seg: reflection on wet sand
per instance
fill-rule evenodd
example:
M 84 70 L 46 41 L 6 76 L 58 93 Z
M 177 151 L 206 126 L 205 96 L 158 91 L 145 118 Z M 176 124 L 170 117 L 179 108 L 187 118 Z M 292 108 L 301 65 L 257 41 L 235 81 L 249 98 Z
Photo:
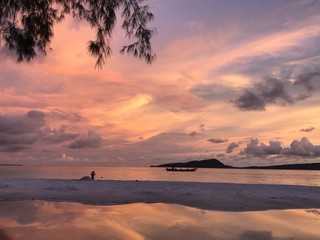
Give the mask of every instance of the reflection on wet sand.
M 0 229 L 0 239 L 3 240 L 12 240 L 12 238 L 10 238 L 10 236 L 2 229 Z
M 133 240 L 144 239 L 200 239 L 243 240 L 252 239 L 267 240 L 278 239 L 284 240 L 289 239 L 318 240 L 320 235 L 319 227 L 320 221 L 320 209 L 247 212 L 236 212 L 208 211 L 176 205 L 166 204 L 133 204 L 117 206 L 91 206 L 74 203 L 61 203 L 38 201 L 18 201 L 16 202 L 0 202 L 0 240 L 16 240 L 25 239 L 40 240 L 73 239 L 82 240 L 93 239 L 97 240 L 108 239 L 129 239 Z

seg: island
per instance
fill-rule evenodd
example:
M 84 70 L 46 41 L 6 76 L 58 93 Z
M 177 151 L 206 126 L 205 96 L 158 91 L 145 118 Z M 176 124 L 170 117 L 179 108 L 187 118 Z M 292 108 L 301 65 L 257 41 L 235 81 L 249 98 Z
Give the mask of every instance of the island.
M 158 165 L 153 165 L 150 167 L 173 167 L 194 168 L 222 168 L 227 169 L 225 168 L 240 169 L 271 169 L 296 170 L 320 170 L 320 163 L 315 163 L 293 164 L 277 165 L 265 166 L 256 166 L 240 167 L 236 167 L 228 165 L 223 164 L 223 163 L 216 159 L 207 159 L 205 160 L 197 160 L 186 162 L 182 162 L 170 163 Z
M 198 160 L 186 162 L 182 162 L 170 163 L 158 165 L 153 165 L 150 167 L 174 167 L 193 168 L 232 168 L 234 167 L 230 166 L 224 164 L 218 160 L 216 159 L 209 159 L 205 160 Z
M 0 166 L 24 166 L 21 164 L 9 164 L 5 163 L 7 164 L 0 164 Z

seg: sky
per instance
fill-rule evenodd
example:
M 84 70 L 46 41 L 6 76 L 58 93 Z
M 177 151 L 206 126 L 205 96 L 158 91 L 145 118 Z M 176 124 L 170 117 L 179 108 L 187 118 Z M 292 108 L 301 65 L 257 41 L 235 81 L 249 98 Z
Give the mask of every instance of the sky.
M 122 55 L 118 52 L 127 41 L 121 28 L 116 26 L 112 42 L 113 55 L 100 70 L 95 69 L 95 59 L 87 54 L 86 46 L 95 33 L 86 24 L 69 18 L 56 25 L 50 51 L 47 56 L 39 56 L 30 63 L 17 63 L 13 55 L 4 48 L 0 52 L 0 163 L 19 163 L 27 165 L 92 165 L 115 166 L 146 166 L 172 162 L 215 158 L 226 164 L 237 166 L 319 162 L 320 158 L 320 2 L 308 0 L 271 0 L 265 1 L 243 0 L 148 0 L 148 4 L 155 17 L 149 26 L 158 29 L 152 40 L 152 45 L 158 59 L 150 65 L 129 55 Z

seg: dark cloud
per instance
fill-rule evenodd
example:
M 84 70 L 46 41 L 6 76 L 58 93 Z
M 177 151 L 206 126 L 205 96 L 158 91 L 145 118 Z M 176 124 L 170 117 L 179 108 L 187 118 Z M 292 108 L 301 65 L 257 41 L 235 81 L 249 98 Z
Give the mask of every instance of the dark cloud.
M 308 94 L 300 94 L 293 99 L 296 101 L 301 101 L 305 100 L 310 97 L 312 96 Z
M 294 85 L 302 85 L 309 91 L 315 90 L 314 89 L 314 85 L 313 87 L 312 81 L 313 79 L 317 79 L 319 80 L 320 75 L 320 71 L 317 67 L 316 69 L 312 69 L 301 73 L 295 78 Z
M 225 157 L 225 154 L 223 153 L 218 154 L 216 156 L 217 158 L 221 158 Z
M 246 231 L 240 235 L 239 240 L 249 239 L 252 240 L 274 240 L 274 237 L 272 236 L 272 232 L 266 231 Z
M 188 134 L 192 137 L 193 137 L 199 134 L 198 133 L 197 131 L 193 131 Z
M 32 110 L 34 111 L 30 111 L 23 115 L 10 115 L 0 116 L 0 151 L 9 152 L 13 152 L 22 150 L 30 148 L 30 145 L 34 144 L 41 136 L 41 129 L 45 123 L 45 114 L 42 112 Z
M 79 136 L 79 134 L 73 133 L 68 133 L 65 126 L 62 126 L 58 129 L 46 127 L 46 121 L 47 114 L 40 111 L 33 110 L 21 115 L 4 115 L 0 116 L 0 152 L 16 152 L 24 150 L 30 149 L 37 144 L 57 144 L 70 141 L 75 141 L 72 146 L 76 147 L 76 146 L 80 147 L 81 144 L 91 146 L 97 144 L 99 138 L 94 138 L 94 134 L 89 132 L 86 139 L 83 135 Z
M 305 156 L 314 157 L 319 157 L 320 155 L 320 146 L 316 145 L 314 145 L 310 142 L 308 138 L 304 137 L 299 141 L 300 140 L 294 140 L 290 145 L 290 147 L 284 149 L 282 153 L 285 155 Z
M 96 133 L 93 131 L 88 131 L 88 133 L 86 134 L 82 134 L 78 139 L 73 142 L 69 144 L 69 148 L 81 149 L 82 148 L 97 148 L 101 147 L 103 139 Z
M 205 125 L 204 124 L 200 124 L 198 127 L 198 131 L 193 131 L 188 134 L 193 137 L 197 135 L 201 135 L 202 134 L 200 133 L 205 131 Z
M 214 138 L 210 138 L 212 139 L 207 139 L 208 142 L 215 143 L 223 143 L 228 141 L 228 139 L 224 139 Z
M 316 129 L 313 127 L 308 127 L 310 128 L 301 129 L 298 131 L 307 132 L 311 132 Z
M 232 153 L 235 148 L 239 147 L 239 144 L 238 144 L 234 142 L 230 143 L 226 150 L 226 153 Z
M 286 89 L 286 83 L 282 82 L 279 80 L 275 78 L 270 78 L 268 79 L 267 79 L 261 83 L 256 85 L 260 92 L 263 99 L 268 103 L 275 103 L 276 101 L 280 101 L 280 103 L 285 104 L 290 104 L 294 103 L 292 98 L 289 94 Z
M 237 99 L 233 101 L 236 107 L 242 110 L 249 111 L 260 111 L 265 110 L 266 104 L 264 100 L 259 96 L 252 92 L 247 90 L 245 90 L 243 94 Z
M 239 109 L 245 111 L 264 111 L 268 105 L 272 104 L 281 106 L 290 105 L 300 101 L 306 100 L 312 96 L 312 92 L 319 88 L 319 84 L 316 80 L 320 79 L 319 65 L 313 64 L 312 68 L 305 65 L 291 66 L 283 65 L 283 60 L 276 62 L 272 56 L 265 63 L 259 65 L 256 58 L 251 59 L 247 59 L 248 63 L 247 67 L 249 72 L 243 73 L 254 77 L 262 79 L 252 86 L 242 90 L 240 93 L 236 90 L 217 83 L 211 84 L 200 84 L 196 85 L 190 89 L 191 93 L 209 102 L 223 100 L 228 96 L 238 96 L 230 101 Z M 269 76 L 268 73 L 275 70 L 277 68 L 277 77 Z M 241 72 L 241 68 L 231 69 L 237 73 Z M 226 72 L 221 72 L 221 74 L 230 73 L 230 69 Z M 237 63 L 237 65 L 243 65 L 243 61 L 241 64 Z M 264 66 L 263 70 L 260 66 Z
M 26 149 L 29 149 L 40 137 L 39 132 L 33 132 L 35 133 L 19 134 L 21 135 L 15 134 L 6 134 L 0 133 L 0 151 L 7 152 L 14 152 Z
M 236 107 L 242 110 L 247 111 L 255 111 L 259 110 L 260 111 L 265 110 L 265 107 L 269 104 L 278 104 L 283 105 L 290 104 L 294 103 L 294 97 L 290 96 L 286 89 L 286 86 L 288 83 L 283 82 L 275 78 L 269 78 L 260 83 L 256 84 L 252 90 L 244 90 L 243 94 L 237 99 L 233 101 Z
M 54 143 L 52 144 L 60 143 L 62 142 L 75 140 L 78 136 L 79 138 L 79 134 L 69 133 L 66 132 L 66 127 L 64 126 L 62 126 L 58 129 L 53 129 L 48 127 L 44 128 L 42 132 L 43 134 L 43 140 L 49 143 Z
M 38 131 L 40 128 L 44 126 L 45 120 L 45 114 L 42 112 L 37 111 L 33 110 L 34 111 L 30 111 L 26 114 L 21 116 L 0 116 L 0 134 L 14 134 L 18 135 L 22 134 L 31 133 Z
M 272 141 L 274 140 L 269 141 L 269 145 L 263 144 L 265 143 L 260 143 L 258 139 L 251 139 L 250 144 L 249 142 L 244 150 L 244 153 L 249 155 L 256 156 L 262 156 L 269 155 L 280 154 L 283 149 L 281 146 L 281 142 L 277 141 Z

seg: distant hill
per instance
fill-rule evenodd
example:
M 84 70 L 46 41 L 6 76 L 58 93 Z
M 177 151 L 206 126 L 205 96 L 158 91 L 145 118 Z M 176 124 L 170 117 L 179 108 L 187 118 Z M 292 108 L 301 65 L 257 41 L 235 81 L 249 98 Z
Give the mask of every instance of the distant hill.
M 21 164 L 0 164 L 0 166 L 24 166 Z
M 181 162 L 164 164 L 153 166 L 150 167 L 180 167 L 199 168 L 232 168 L 232 166 L 224 165 L 223 163 L 216 159 L 208 159 L 206 160 L 198 160 L 187 162 Z
M 263 166 L 256 166 L 244 167 L 244 169 L 279 169 L 296 170 L 320 170 L 320 163 L 308 163 L 306 164 L 289 164 L 281 165 Z
M 150 166 L 153 167 L 178 167 L 199 168 L 224 168 L 245 169 L 278 169 L 297 170 L 320 170 L 320 163 L 316 163 L 296 164 L 274 165 L 270 166 L 259 166 L 239 167 L 235 167 L 228 165 L 223 164 L 223 163 L 216 159 L 208 159 L 206 160 L 198 160 L 186 162 L 169 163 L 165 164 L 157 165 Z

